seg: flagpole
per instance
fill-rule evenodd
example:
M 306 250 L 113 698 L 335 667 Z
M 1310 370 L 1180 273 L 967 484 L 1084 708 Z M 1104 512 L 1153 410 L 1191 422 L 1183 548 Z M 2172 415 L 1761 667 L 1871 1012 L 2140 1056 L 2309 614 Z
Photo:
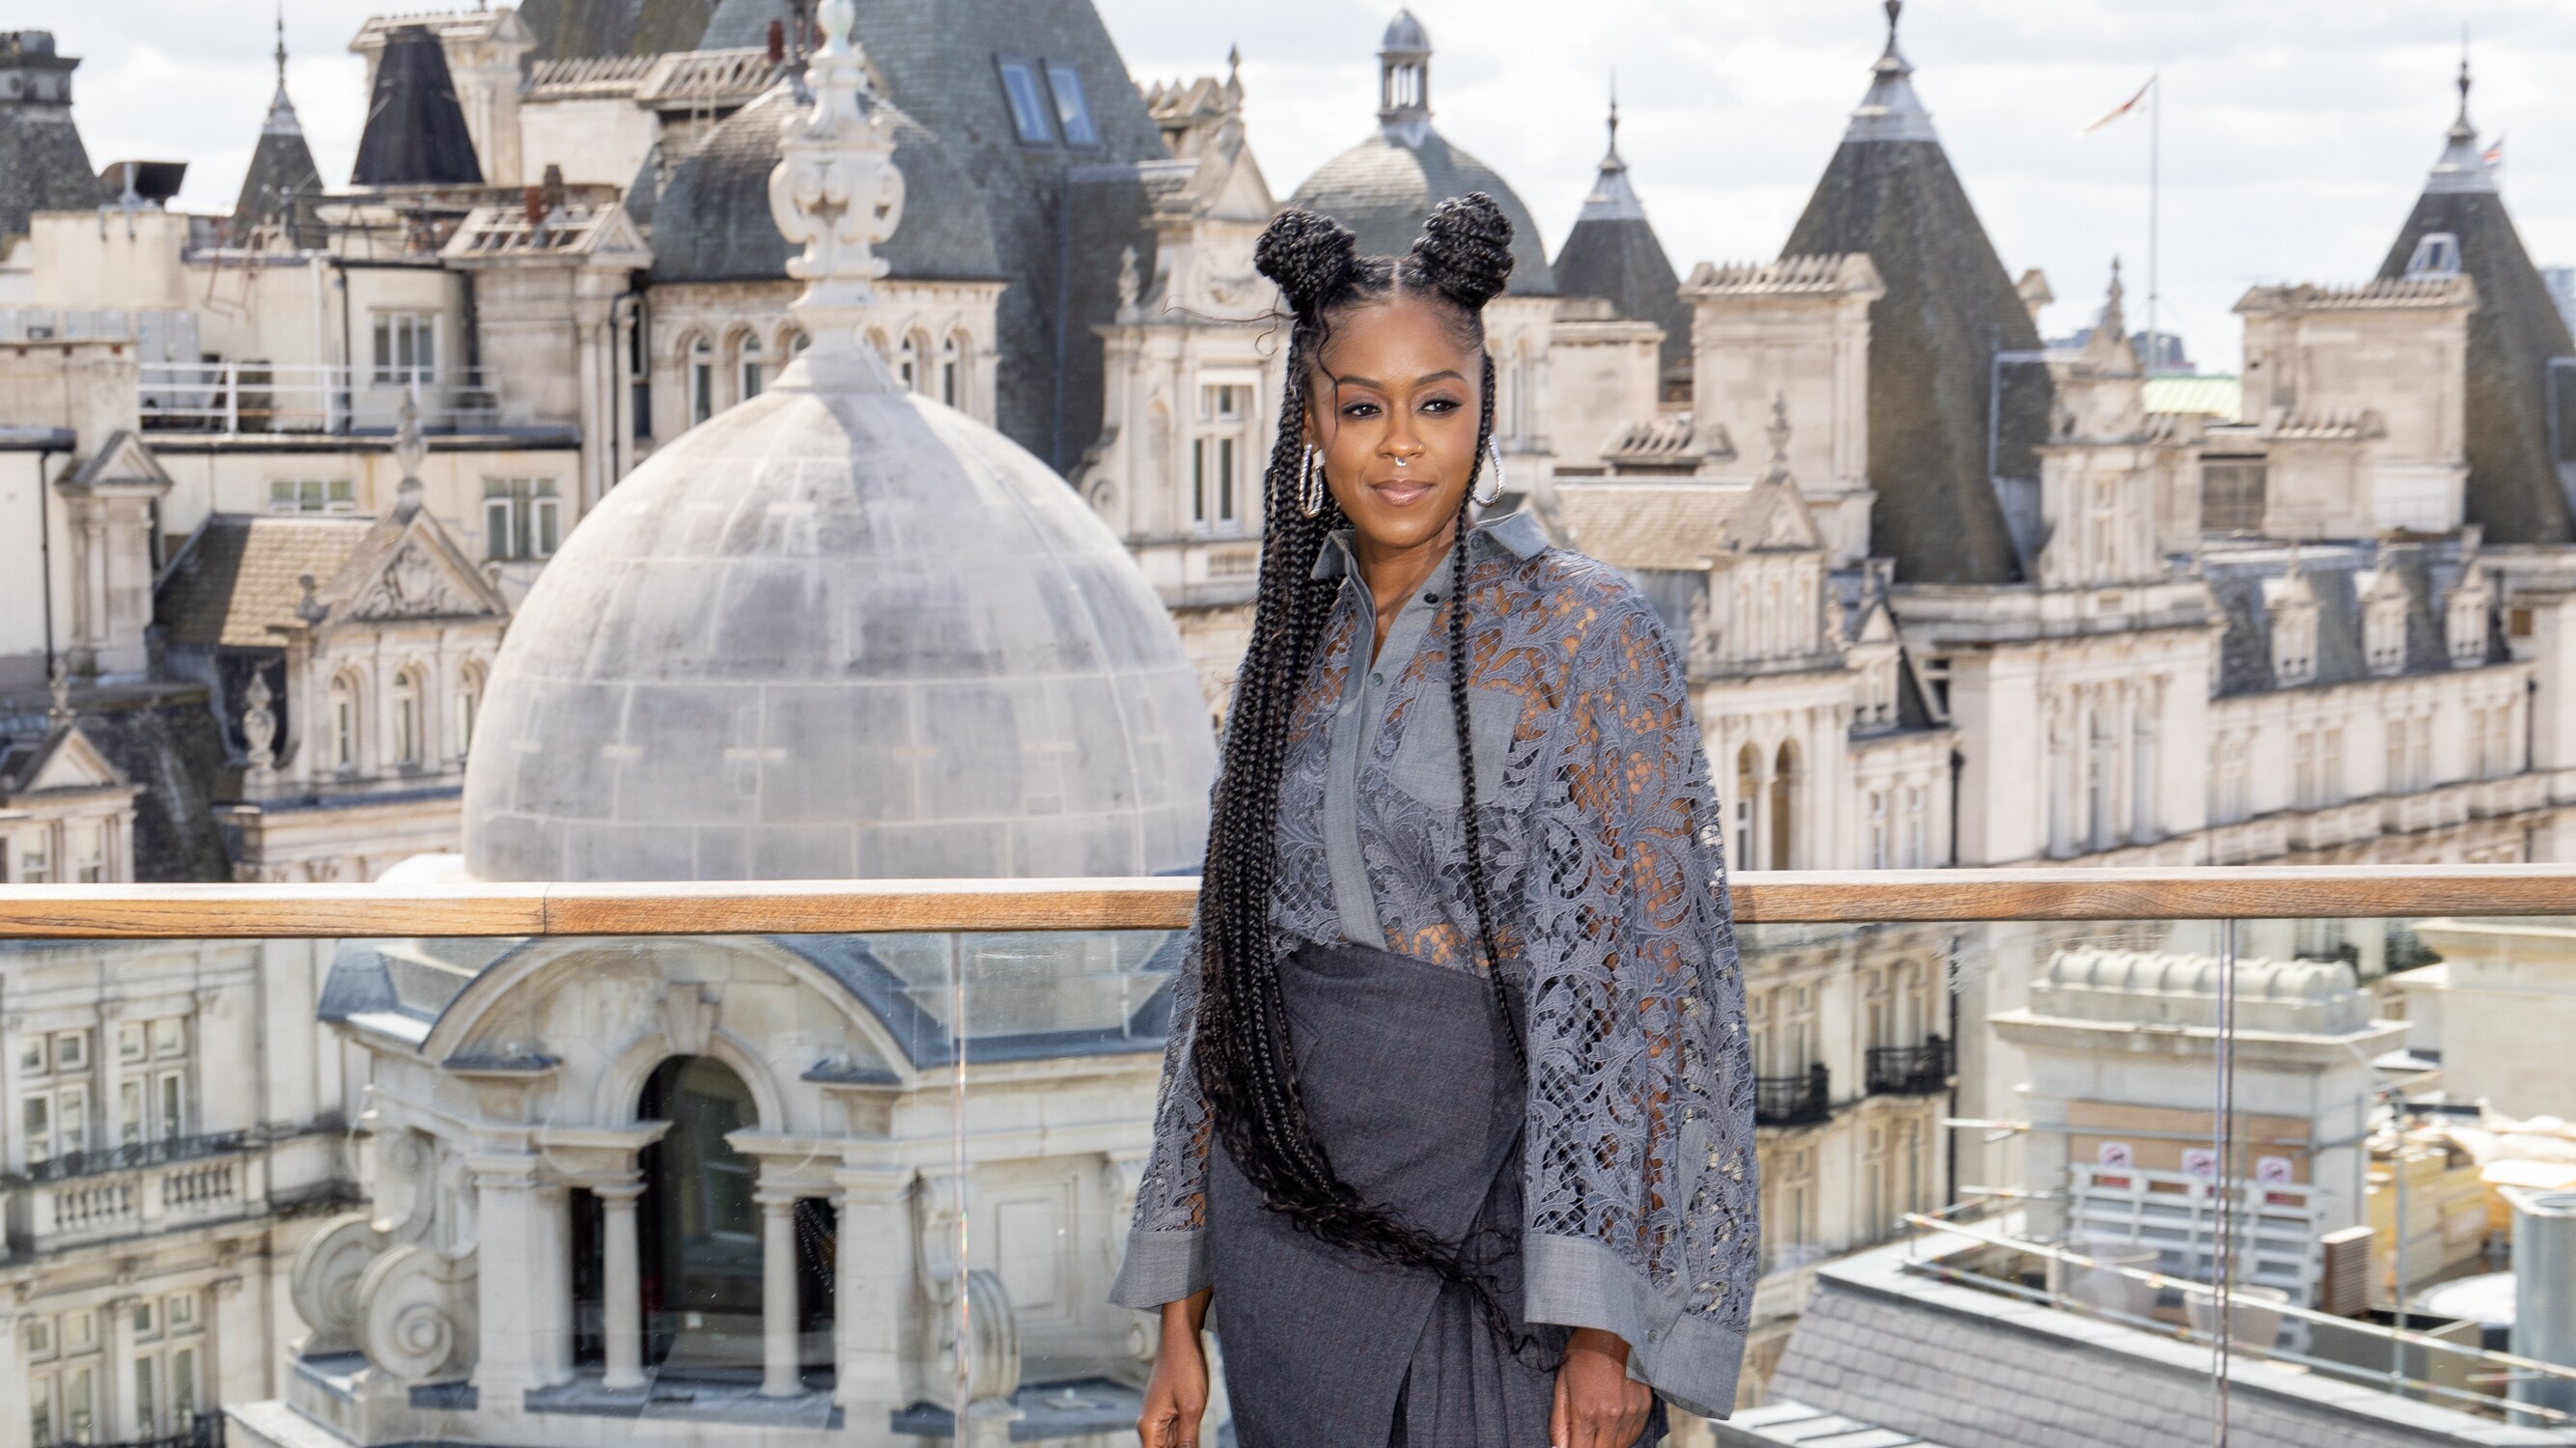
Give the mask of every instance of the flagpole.
M 2150 233 L 2148 255 L 2148 342 L 2147 375 L 2154 375 L 2161 357 L 2161 340 L 2159 321 L 2161 84 L 2160 75 L 2151 77 L 2150 86 L 2154 93 L 2151 99 L 2150 194 Z

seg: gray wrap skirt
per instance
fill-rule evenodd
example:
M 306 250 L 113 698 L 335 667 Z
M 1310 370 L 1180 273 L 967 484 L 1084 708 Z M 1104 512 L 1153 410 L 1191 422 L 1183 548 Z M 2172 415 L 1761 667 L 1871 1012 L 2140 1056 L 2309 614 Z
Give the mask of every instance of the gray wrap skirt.
M 1385 1264 L 1319 1241 L 1268 1208 L 1222 1147 L 1210 1151 L 1207 1236 L 1215 1321 L 1240 1448 L 1546 1448 L 1555 1372 L 1569 1329 L 1522 1322 L 1522 1141 L 1525 1095 L 1498 1005 L 1481 976 L 1347 943 L 1304 947 L 1280 963 L 1281 984 L 1305 1109 L 1335 1171 L 1367 1198 L 1442 1239 L 1475 1243 L 1523 1350 L 1511 1352 L 1492 1330 L 1475 1294 L 1424 1269 Z M 1660 1400 L 1639 1443 L 1665 1436 Z

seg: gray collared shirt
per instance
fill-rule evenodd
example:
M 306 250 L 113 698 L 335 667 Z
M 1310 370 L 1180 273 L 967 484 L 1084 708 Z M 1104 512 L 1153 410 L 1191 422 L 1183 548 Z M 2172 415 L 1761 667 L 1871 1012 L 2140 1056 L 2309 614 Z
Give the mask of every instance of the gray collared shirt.
M 1529 1320 L 1613 1330 L 1631 1345 L 1631 1372 L 1683 1407 L 1721 1417 L 1730 1405 L 1759 1259 L 1752 1077 L 1713 790 L 1690 711 L 1685 671 L 1648 603 L 1618 571 L 1546 543 L 1531 519 L 1517 514 L 1474 528 L 1468 540 L 1466 692 L 1477 815 L 1500 969 L 1520 993 L 1530 1073 L 1525 1144 L 1525 1314 Z M 1324 548 L 1315 572 L 1346 579 L 1292 718 L 1280 782 L 1272 918 L 1279 949 L 1354 940 L 1450 969 L 1484 971 L 1468 877 L 1457 722 L 1450 686 L 1447 565 L 1404 605 L 1375 661 L 1367 658 L 1375 610 L 1343 539 Z M 1202 961 L 1194 928 L 1176 981 L 1162 1097 L 1115 1301 L 1140 1309 L 1175 1300 L 1208 1285 L 1203 1241 L 1207 1156 L 1216 1135 L 1190 1059 Z

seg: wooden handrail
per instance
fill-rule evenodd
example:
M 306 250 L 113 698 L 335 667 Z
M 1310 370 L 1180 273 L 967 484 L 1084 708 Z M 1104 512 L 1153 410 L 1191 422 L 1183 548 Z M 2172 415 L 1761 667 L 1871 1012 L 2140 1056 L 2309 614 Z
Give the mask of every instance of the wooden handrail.
M 450 885 L 154 885 L 0 886 L 0 939 L 684 935 L 1056 930 L 1168 929 L 1186 926 L 1197 889 L 1194 878 Z M 1745 873 L 1730 882 L 1737 920 L 1746 924 L 2576 915 L 2576 865 L 2496 866 L 1956 870 Z

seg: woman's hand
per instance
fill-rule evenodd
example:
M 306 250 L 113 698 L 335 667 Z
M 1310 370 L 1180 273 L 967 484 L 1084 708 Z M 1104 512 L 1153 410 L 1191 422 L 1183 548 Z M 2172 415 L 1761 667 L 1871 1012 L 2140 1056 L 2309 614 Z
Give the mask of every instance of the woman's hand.
M 1653 1401 L 1651 1389 L 1627 1377 L 1628 1344 L 1613 1333 L 1597 1329 L 1575 1328 L 1556 1379 L 1550 1426 L 1551 1448 L 1631 1448 L 1644 1430 Z
M 1200 1436 L 1209 1394 L 1209 1373 L 1200 1333 L 1212 1296 L 1212 1288 L 1163 1306 L 1160 1339 L 1137 1427 L 1141 1448 L 1201 1448 Z

